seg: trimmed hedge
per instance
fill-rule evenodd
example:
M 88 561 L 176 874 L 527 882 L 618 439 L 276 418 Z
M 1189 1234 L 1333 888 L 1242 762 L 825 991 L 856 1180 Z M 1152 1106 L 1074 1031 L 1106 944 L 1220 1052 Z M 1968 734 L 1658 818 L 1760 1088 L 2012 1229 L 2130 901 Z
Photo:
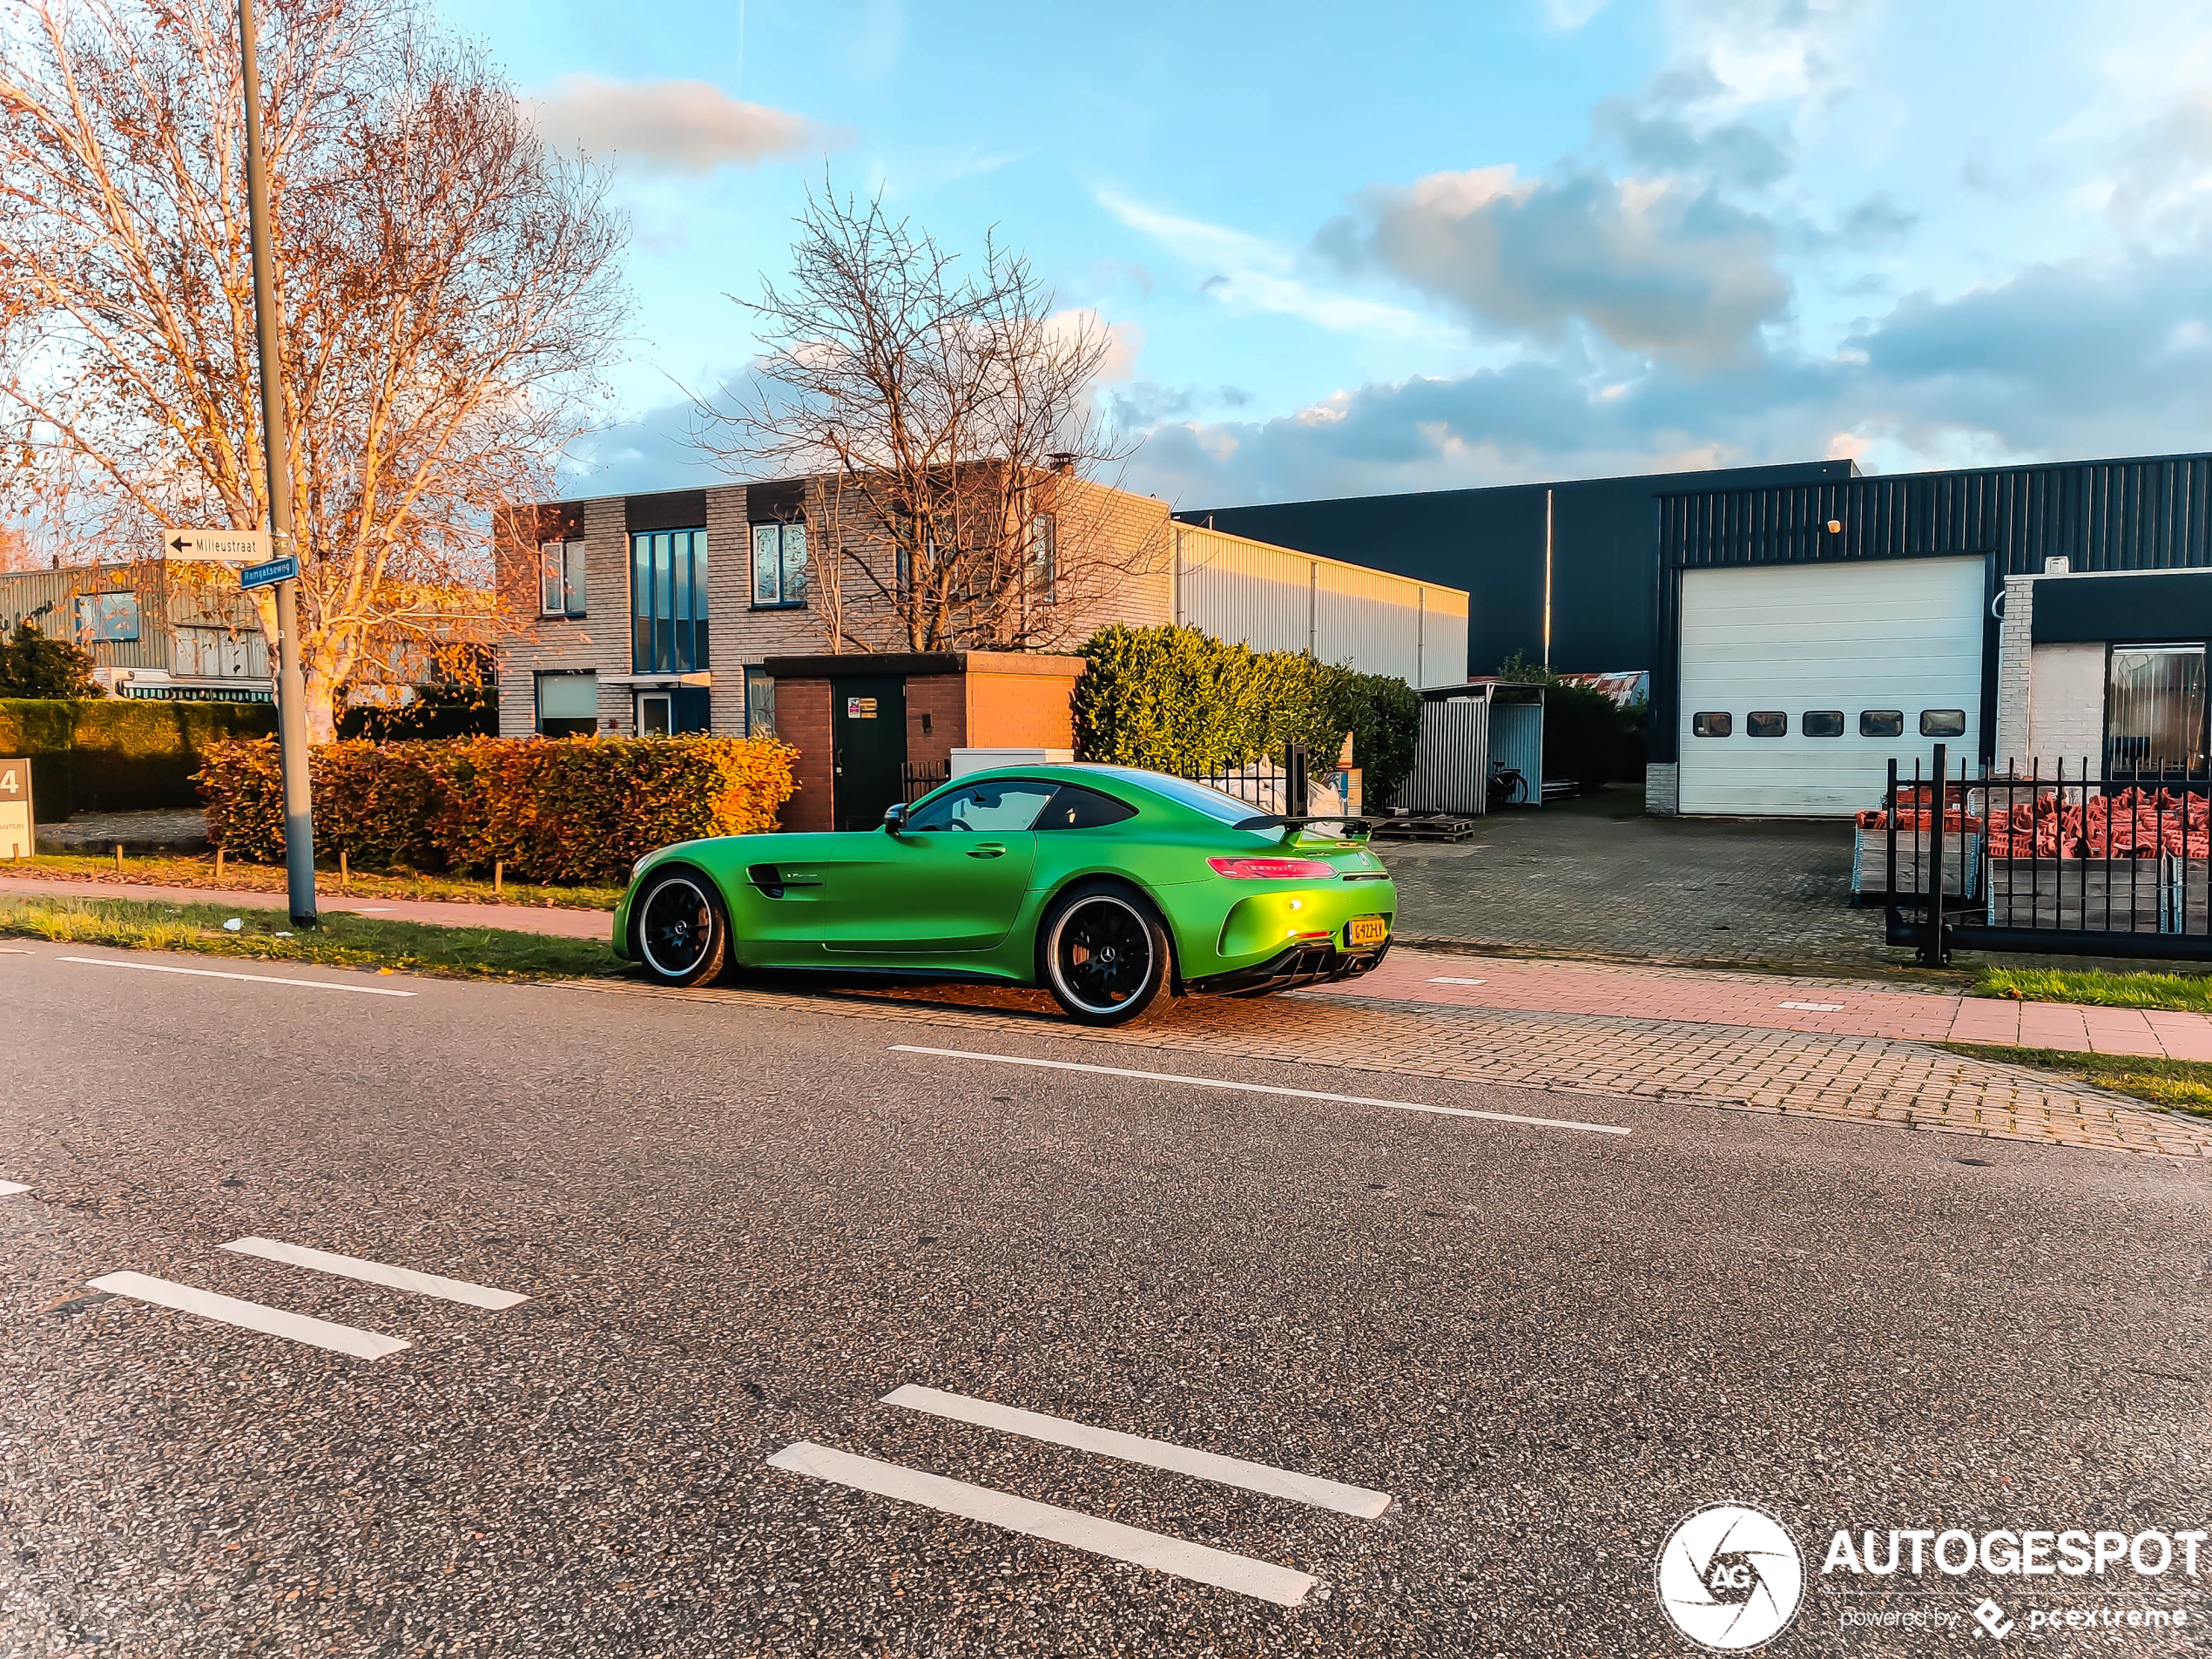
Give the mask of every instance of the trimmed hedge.
M 0 698 L 0 755 L 31 758 L 36 816 L 43 822 L 59 822 L 77 812 L 107 812 L 192 807 L 199 803 L 192 781 L 212 745 L 273 732 L 276 711 L 270 704 L 165 701 L 115 698 L 58 700 Z
M 1317 773 L 1332 769 L 1348 732 L 1372 802 L 1385 802 L 1410 771 L 1419 733 L 1421 698 L 1403 681 L 1318 663 L 1303 653 L 1254 651 L 1189 627 L 1132 628 L 1117 624 L 1096 633 L 1082 650 L 1088 665 L 1073 694 L 1076 747 L 1082 759 L 1186 774 L 1209 773 L 1280 753 L 1289 741 L 1305 741 Z
M 518 880 L 619 885 L 637 857 L 676 841 L 773 829 L 777 812 L 792 793 L 792 749 L 769 740 L 713 738 L 477 738 L 440 741 L 333 743 L 311 752 L 317 853 L 346 855 L 362 867 L 487 873 L 498 862 Z M 210 750 L 198 781 L 206 802 L 209 839 L 237 857 L 273 864 L 284 855 L 281 773 L 274 742 L 220 744 Z

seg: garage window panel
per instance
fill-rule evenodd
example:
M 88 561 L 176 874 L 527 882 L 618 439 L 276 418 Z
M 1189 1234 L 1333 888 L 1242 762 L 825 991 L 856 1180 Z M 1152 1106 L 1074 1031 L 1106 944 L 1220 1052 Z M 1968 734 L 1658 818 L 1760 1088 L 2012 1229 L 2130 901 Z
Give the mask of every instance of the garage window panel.
M 1862 737 L 1878 738 L 1895 738 L 1903 736 L 1904 715 L 1901 710 L 1886 709 L 1862 711 L 1859 717 L 1859 732 Z
M 1842 737 L 1844 728 L 1844 717 L 1841 711 L 1808 711 L 1802 714 L 1800 729 L 1804 737 L 1824 738 Z
M 1964 736 L 1966 729 L 1966 711 L 1961 709 L 1933 709 L 1922 711 L 1919 717 L 1919 730 L 1922 736 L 1934 738 L 1952 738 Z
M 1789 725 L 1786 712 L 1779 711 L 1755 711 L 1747 715 L 1746 735 L 1754 738 L 1780 738 L 1787 736 Z
M 1692 735 L 1696 738 L 1711 738 L 1730 737 L 1733 729 L 1732 715 L 1729 712 L 1707 711 L 1695 713 L 1692 718 Z

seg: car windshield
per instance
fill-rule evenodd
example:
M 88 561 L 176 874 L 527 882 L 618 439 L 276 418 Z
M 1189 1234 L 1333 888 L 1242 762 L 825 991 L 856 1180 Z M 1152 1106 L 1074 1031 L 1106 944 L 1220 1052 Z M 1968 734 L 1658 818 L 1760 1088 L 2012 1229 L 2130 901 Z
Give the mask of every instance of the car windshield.
M 1236 825 L 1262 813 L 1264 809 L 1212 788 L 1187 779 L 1138 769 L 1116 767 L 1099 769 L 1226 824 Z

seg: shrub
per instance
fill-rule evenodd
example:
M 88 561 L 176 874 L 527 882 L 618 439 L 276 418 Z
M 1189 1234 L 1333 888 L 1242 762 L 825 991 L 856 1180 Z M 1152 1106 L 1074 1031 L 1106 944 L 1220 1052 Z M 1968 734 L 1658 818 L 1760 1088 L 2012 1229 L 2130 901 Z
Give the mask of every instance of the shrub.
M 72 640 L 47 638 L 37 624 L 27 617 L 19 619 L 10 637 L 0 644 L 0 698 L 34 699 L 86 699 L 104 698 L 106 693 L 93 677 L 94 658 Z
M 1421 711 L 1419 694 L 1401 681 L 1321 664 L 1299 652 L 1257 652 L 1188 627 L 1133 628 L 1117 624 L 1096 633 L 1082 648 L 1087 667 L 1073 695 L 1076 745 L 1082 759 L 1191 775 L 1233 768 L 1280 752 L 1290 741 L 1305 742 L 1316 774 L 1332 769 L 1346 733 L 1354 735 L 1354 761 L 1364 769 L 1369 798 L 1380 801 L 1397 787 L 1411 767 Z
M 330 743 L 310 752 L 318 852 L 339 853 L 366 867 L 391 867 L 483 872 L 502 862 L 519 880 L 619 883 L 638 856 L 678 841 L 772 829 L 777 812 L 792 792 L 792 749 L 769 740 L 711 738 L 524 739 L 476 738 L 446 741 Z M 229 743 L 212 749 L 198 781 L 207 803 L 209 838 L 240 858 L 275 863 L 284 852 L 281 776 L 274 743 Z
M 31 758 L 35 807 L 40 821 L 58 822 L 80 811 L 118 811 L 191 807 L 198 801 L 192 780 L 209 745 L 226 740 L 273 731 L 274 710 L 268 704 L 164 701 L 132 699 L 68 700 L 0 699 L 0 755 Z

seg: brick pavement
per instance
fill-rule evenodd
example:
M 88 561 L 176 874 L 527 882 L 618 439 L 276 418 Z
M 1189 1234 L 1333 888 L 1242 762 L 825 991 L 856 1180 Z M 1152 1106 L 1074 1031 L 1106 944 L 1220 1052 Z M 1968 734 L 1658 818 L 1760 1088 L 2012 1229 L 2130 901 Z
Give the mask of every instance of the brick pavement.
M 593 994 L 670 997 L 744 1008 L 772 1007 L 899 1022 L 1087 1040 L 1121 1049 L 1172 1050 L 1624 1097 L 1674 1104 L 2195 1160 L 2212 1159 L 2212 1121 L 2158 1111 L 2123 1096 L 1895 1039 L 1604 1015 L 1453 1006 L 1376 996 L 1298 995 L 1253 1001 L 1193 998 L 1130 1027 L 1103 1032 L 1070 1026 L 1039 995 L 941 987 L 921 992 L 861 993 L 735 987 L 684 992 L 615 981 L 570 981 L 568 987 Z

